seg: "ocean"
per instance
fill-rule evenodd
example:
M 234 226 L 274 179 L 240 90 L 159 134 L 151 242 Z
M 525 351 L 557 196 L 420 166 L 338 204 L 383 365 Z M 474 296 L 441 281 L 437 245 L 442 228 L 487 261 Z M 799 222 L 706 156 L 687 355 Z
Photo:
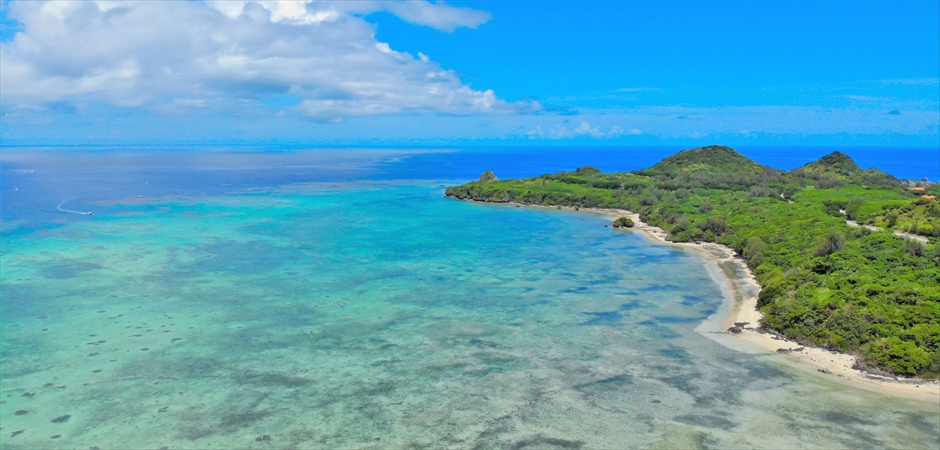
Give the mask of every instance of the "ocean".
M 606 171 L 643 169 L 682 148 L 482 148 L 478 149 L 94 148 L 3 149 L 0 159 L 0 244 L 0 447 L 7 448 L 694 448 L 936 448 L 940 443 L 940 411 L 934 406 L 870 392 L 783 363 L 779 356 L 730 349 L 694 329 L 723 307 L 723 295 L 698 255 L 604 227 L 608 220 L 599 214 L 469 203 L 443 198 L 444 187 L 472 179 L 488 168 L 502 178 L 530 176 L 593 165 Z M 864 168 L 875 166 L 902 178 L 940 178 L 938 149 L 777 148 L 737 149 L 760 163 L 789 170 L 838 149 L 850 155 Z

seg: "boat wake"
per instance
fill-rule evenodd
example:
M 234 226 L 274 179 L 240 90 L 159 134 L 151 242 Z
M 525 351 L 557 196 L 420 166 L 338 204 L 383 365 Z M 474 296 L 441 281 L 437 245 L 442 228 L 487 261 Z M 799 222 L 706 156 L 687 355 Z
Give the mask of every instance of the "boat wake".
M 82 215 L 92 215 L 92 212 L 88 211 L 79 211 L 67 209 L 63 208 L 63 207 L 67 202 L 78 197 L 72 197 L 64 200 L 58 205 L 56 209 L 63 212 Z

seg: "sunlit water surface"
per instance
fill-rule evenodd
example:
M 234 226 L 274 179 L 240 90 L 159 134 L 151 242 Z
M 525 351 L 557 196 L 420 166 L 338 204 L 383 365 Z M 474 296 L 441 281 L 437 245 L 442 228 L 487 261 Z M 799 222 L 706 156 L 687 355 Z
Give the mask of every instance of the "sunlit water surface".
M 893 399 L 795 372 L 768 356 L 739 353 L 718 344 L 693 330 L 723 305 L 721 293 L 697 256 L 604 227 L 606 220 L 593 214 L 473 204 L 445 199 L 440 181 L 382 181 L 409 157 L 391 152 L 341 164 L 369 169 L 343 172 L 326 157 L 317 168 L 298 172 L 296 160 L 281 174 L 249 183 L 237 174 L 222 182 L 167 168 L 162 181 L 118 177 L 130 169 L 115 168 L 90 176 L 86 160 L 67 186 L 46 187 L 50 194 L 28 196 L 30 207 L 54 219 L 33 222 L 26 212 L 5 224 L 2 259 L 0 444 L 4 448 L 442 448 L 797 448 L 936 448 L 940 443 L 940 413 L 931 405 Z M 94 210 L 92 217 L 56 211 L 60 197 L 85 191 L 96 188 L 148 194 L 78 197 L 75 208 Z M 5 164 L 4 198 L 31 194 L 8 186 L 43 174 L 19 162 Z M 269 165 L 252 171 L 272 174 Z

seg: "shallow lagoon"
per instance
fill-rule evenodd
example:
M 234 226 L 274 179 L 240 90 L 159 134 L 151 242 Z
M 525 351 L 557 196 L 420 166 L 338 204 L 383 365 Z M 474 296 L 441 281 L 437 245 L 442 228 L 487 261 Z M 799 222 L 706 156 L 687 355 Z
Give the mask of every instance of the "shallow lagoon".
M 87 202 L 95 216 L 66 215 L 68 220 L 4 234 L 2 259 L 0 444 L 5 448 L 254 448 L 417 447 L 492 448 L 859 447 L 936 448 L 940 441 L 940 413 L 933 407 L 854 389 L 777 364 L 776 355 L 758 356 L 729 350 L 693 330 L 722 304 L 721 294 L 697 256 L 606 228 L 604 219 L 593 214 L 472 204 L 445 199 L 438 182 L 359 182 L 237 188 L 229 192 Z

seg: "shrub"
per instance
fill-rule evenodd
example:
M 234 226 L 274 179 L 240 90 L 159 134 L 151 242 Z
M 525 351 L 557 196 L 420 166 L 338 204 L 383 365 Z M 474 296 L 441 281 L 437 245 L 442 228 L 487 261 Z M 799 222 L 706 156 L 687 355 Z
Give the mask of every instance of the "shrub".
M 905 246 L 905 250 L 912 256 L 923 256 L 925 253 L 925 248 L 923 244 L 912 239 L 908 240 Z
M 768 197 L 773 198 L 778 196 L 773 189 L 767 186 L 752 186 L 748 191 L 748 196 L 753 197 Z
M 700 224 L 700 228 L 704 231 L 709 231 L 718 237 L 728 231 L 728 226 L 726 221 L 723 217 L 709 216 L 704 224 Z
M 574 171 L 576 172 L 574 173 L 583 175 L 588 174 L 600 174 L 601 172 L 600 170 L 594 167 L 587 165 L 579 167 Z
M 852 199 L 845 207 L 845 215 L 847 219 L 852 220 L 856 220 L 858 212 L 862 205 L 863 201 L 859 199 Z
M 892 336 L 875 341 L 867 346 L 866 359 L 875 363 L 879 366 L 888 368 L 895 373 L 907 375 L 915 375 L 930 364 L 931 355 L 923 349 L 917 346 L 912 342 L 902 340 L 898 337 Z
M 820 240 L 815 251 L 814 256 L 821 257 L 827 256 L 840 250 L 844 247 L 845 239 L 842 234 L 835 230 L 830 230 L 827 236 Z
M 826 178 L 821 178 L 816 182 L 815 187 L 818 189 L 830 189 L 834 188 L 843 187 L 847 185 L 846 181 L 840 179 L 825 177 Z
M 758 237 L 752 236 L 747 241 L 742 251 L 742 255 L 748 260 L 752 267 L 756 267 L 762 263 L 764 258 L 763 254 L 767 246 L 765 242 Z
M 843 217 L 843 215 L 841 211 L 841 209 L 838 204 L 830 203 L 826 205 L 826 214 L 836 217 Z

